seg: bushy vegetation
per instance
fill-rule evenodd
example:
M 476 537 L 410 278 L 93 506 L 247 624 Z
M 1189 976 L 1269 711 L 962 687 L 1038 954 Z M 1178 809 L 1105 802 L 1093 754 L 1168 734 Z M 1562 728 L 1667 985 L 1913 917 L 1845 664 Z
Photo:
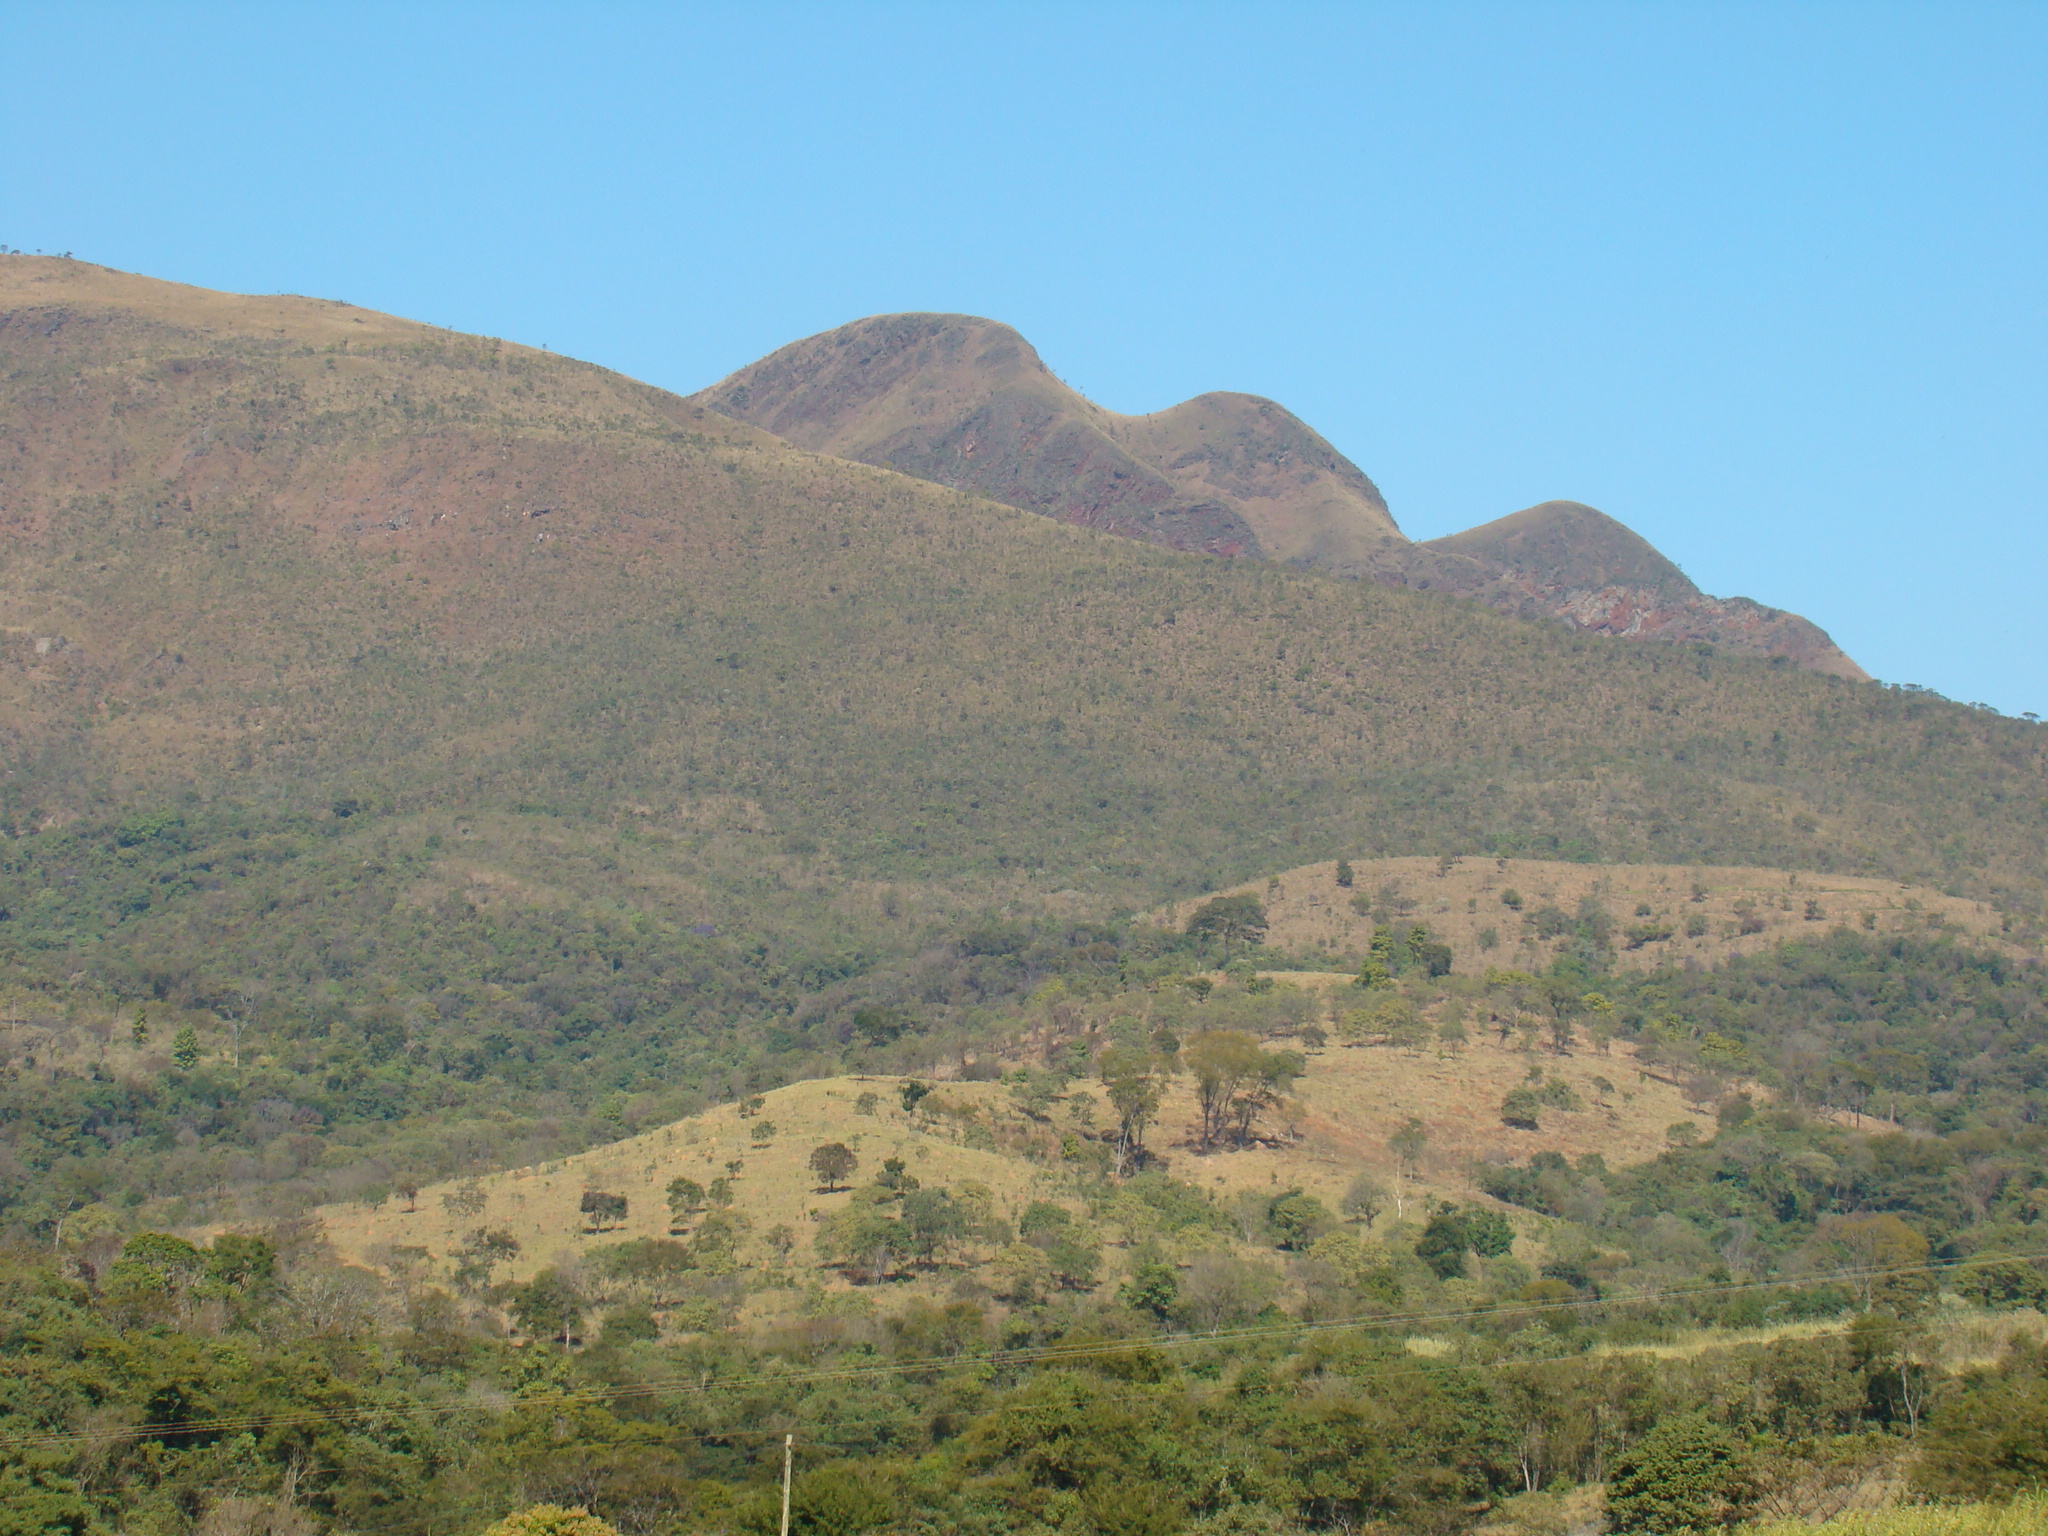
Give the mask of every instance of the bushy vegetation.
M 0 1532 L 463 1532 L 532 1505 L 588 1509 L 625 1533 L 771 1530 L 781 1436 L 802 1435 L 805 1530 L 1136 1535 L 1458 1529 L 1503 1496 L 1613 1479 L 1624 1520 L 1807 1511 L 1913 1442 L 1916 1486 L 1944 1498 L 2038 1488 L 2043 1362 L 2016 1318 L 2048 1294 L 2048 994 L 2040 967 L 1939 939 L 1837 931 L 1708 970 L 1613 974 L 1614 946 L 1664 942 L 1588 903 L 1523 911 L 1545 969 L 1470 977 L 1418 921 L 1381 924 L 1355 986 L 1311 996 L 1258 974 L 1324 962 L 1271 950 L 1257 899 L 1226 896 L 1167 933 L 1129 914 L 1308 858 L 1415 852 L 1770 863 L 1915 878 L 2004 904 L 2023 939 L 2041 909 L 2044 739 L 2038 727 L 1932 698 L 1678 648 L 1628 649 L 1428 596 L 1130 545 L 786 447 L 602 372 L 471 339 L 324 313 L 300 336 L 193 326 L 81 304 L 5 330 L 7 598 L 22 624 L 0 639 L 0 1231 Z M 401 1245 L 373 1273 L 336 1264 L 302 1220 L 321 1199 L 415 1202 L 428 1178 L 542 1161 L 807 1075 L 892 1072 L 905 1115 L 941 1102 L 937 1078 L 1001 1072 L 1034 1149 L 1075 1191 L 1004 1216 L 985 1191 L 829 1142 L 814 1169 L 836 1195 L 805 1271 L 787 1226 L 757 1231 L 727 1177 L 669 1184 L 667 1231 L 501 1280 L 520 1246 L 460 1187 L 442 1197 L 466 1234 L 448 1272 Z M 1636 1044 L 1635 1069 L 1675 1079 L 1721 1122 L 1633 1169 L 1551 1155 L 1482 1171 L 1495 1203 L 1410 1198 L 1424 1127 L 1396 1132 L 1394 1192 L 1362 1179 L 1337 1209 L 1284 1184 L 1226 1202 L 1163 1172 L 1145 1134 L 1170 1073 L 1197 1084 L 1201 1151 L 1258 1156 L 1309 1050 L 1457 1051 L 1481 1028 L 1530 1052 L 1519 1117 L 1589 1113 L 1541 1057 Z M 1065 1133 L 1047 1111 L 1080 1076 L 1100 1079 L 1117 1123 Z M 591 1187 L 577 1217 L 598 1235 L 627 1218 L 625 1196 Z M 1967 1357 L 1942 1343 L 1965 1310 L 1998 1344 Z

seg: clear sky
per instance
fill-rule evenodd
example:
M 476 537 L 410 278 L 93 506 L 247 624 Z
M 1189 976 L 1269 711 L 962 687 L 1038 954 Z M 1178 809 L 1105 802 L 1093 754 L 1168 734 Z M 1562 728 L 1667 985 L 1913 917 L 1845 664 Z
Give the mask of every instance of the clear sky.
M 782 343 L 872 312 L 972 311 L 1017 325 L 1060 375 L 1112 409 L 1148 412 L 1210 388 L 1265 393 L 1297 411 L 1377 479 L 1406 531 L 1428 538 L 1560 496 L 1596 504 L 1645 534 L 1711 592 L 1748 595 L 1813 617 L 1873 673 L 2019 713 L 2048 703 L 2048 4 L 1556 4 L 617 5 L 119 5 L 0 2 L 0 241 L 222 289 L 311 293 L 555 348 L 681 391 L 702 386 Z

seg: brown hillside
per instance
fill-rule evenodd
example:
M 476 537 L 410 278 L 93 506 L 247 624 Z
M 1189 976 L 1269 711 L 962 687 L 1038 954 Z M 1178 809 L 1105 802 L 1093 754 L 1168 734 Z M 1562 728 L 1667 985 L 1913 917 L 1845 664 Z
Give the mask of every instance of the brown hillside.
M 1267 879 L 1241 883 L 1217 894 L 1255 896 L 1268 911 L 1270 944 L 1302 952 L 1323 951 L 1356 967 L 1369 945 L 1377 919 L 1405 929 L 1419 923 L 1452 948 L 1456 972 L 1475 975 L 1492 968 L 1539 970 L 1550 964 L 1562 942 L 1540 936 L 1538 913 L 1547 906 L 1575 916 L 1584 902 L 1596 902 L 1612 918 L 1619 966 L 1646 970 L 1665 963 L 1711 965 L 1731 955 L 1758 952 L 1793 938 L 1839 926 L 1885 934 L 1954 932 L 2022 956 L 2042 953 L 2036 941 L 2014 935 L 2003 915 L 1985 904 L 1883 879 L 1770 869 L 1667 865 L 1597 865 L 1518 859 L 1467 858 L 1443 868 L 1439 860 L 1410 857 L 1355 861 L 1351 888 L 1336 885 L 1334 860 L 1302 866 Z M 1206 897 L 1177 902 L 1156 914 L 1160 922 L 1178 929 Z M 1503 904 L 1507 893 L 1519 895 L 1520 910 Z M 1641 936 L 1669 927 L 1667 937 Z M 1689 920 L 1704 931 L 1687 933 Z
M 967 880 L 965 900 L 1012 888 L 1145 905 L 1322 848 L 1382 854 L 1512 844 L 1627 862 L 1795 863 L 2012 892 L 2040 887 L 2041 733 L 1942 701 L 1663 649 L 1608 647 L 1431 596 L 1117 539 L 787 443 L 765 431 L 577 361 L 310 300 L 217 295 L 51 258 L 0 257 L 0 754 L 0 822 L 24 832 L 175 795 L 314 810 L 346 795 L 387 813 L 493 806 L 529 814 L 666 817 L 710 795 L 753 804 L 764 845 L 821 846 L 866 878 Z M 1204 476 L 1256 488 L 1251 471 L 1203 460 Z
M 987 495 L 1008 505 L 1170 547 L 1255 557 L 1465 596 L 1526 616 L 1563 620 L 1584 631 L 1617 638 L 1705 642 L 1741 655 L 1783 656 L 1801 666 L 1859 680 L 1867 676 L 1812 623 L 1744 599 L 1709 598 L 1640 537 L 1598 511 L 1569 502 L 1552 502 L 1422 546 L 1407 543 L 1366 475 L 1284 407 L 1255 396 L 1213 392 L 1152 415 L 1122 416 L 1105 410 L 1059 381 L 1019 333 L 994 321 L 959 315 L 901 314 L 874 317 L 792 343 L 696 396 L 696 400 L 807 448 Z
M 1811 621 L 1741 598 L 1718 599 L 1704 594 L 1673 564 L 1635 533 L 1595 509 L 1570 502 L 1548 502 L 1483 526 L 1413 547 L 1408 556 L 1405 579 L 1410 585 L 1457 593 L 1533 617 L 1563 617 L 1580 629 L 1620 638 L 1703 642 L 1741 654 L 1783 656 L 1801 666 L 1861 681 L 1869 677 Z
M 1356 561 L 1398 535 L 1372 482 L 1296 418 L 1274 403 L 1246 395 L 1208 394 L 1152 416 L 1122 417 L 1095 405 L 1057 379 L 1022 336 L 1005 325 L 965 315 L 907 314 L 876 317 L 793 343 L 694 397 L 700 402 L 808 448 L 974 491 L 1026 510 L 1176 548 L 1321 564 Z

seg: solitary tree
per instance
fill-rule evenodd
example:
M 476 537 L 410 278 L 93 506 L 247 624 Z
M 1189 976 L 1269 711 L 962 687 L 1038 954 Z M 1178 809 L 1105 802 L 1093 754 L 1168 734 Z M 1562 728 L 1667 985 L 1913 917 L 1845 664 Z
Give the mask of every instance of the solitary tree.
M 671 1220 L 671 1231 L 676 1231 L 684 1225 L 689 1215 L 703 1206 L 706 1197 L 703 1186 L 688 1176 L 678 1176 L 669 1183 L 665 1192 Z
M 589 1218 L 591 1230 L 600 1231 L 623 1224 L 628 1212 L 628 1197 L 593 1189 L 584 1191 L 579 1207 L 582 1214 Z
M 1200 1116 L 1200 1142 L 1205 1149 L 1212 1146 L 1231 1123 L 1238 1093 L 1257 1080 L 1264 1054 L 1251 1034 L 1233 1030 L 1211 1030 L 1196 1036 L 1184 1053 L 1187 1067 L 1194 1077 Z
M 1152 1053 L 1123 1047 L 1113 1047 L 1104 1052 L 1098 1067 L 1119 1124 L 1115 1153 L 1115 1171 L 1119 1177 L 1126 1173 L 1134 1161 L 1143 1157 L 1143 1130 L 1158 1110 L 1161 1100 L 1160 1062 Z
M 1251 895 L 1213 897 L 1196 910 L 1188 920 L 1185 930 L 1190 937 L 1216 940 L 1228 946 L 1253 945 L 1263 941 L 1268 928 L 1267 916 L 1261 904 Z
M 809 1154 L 808 1165 L 821 1179 L 827 1192 L 837 1191 L 857 1167 L 858 1159 L 853 1151 L 842 1143 L 834 1142 L 819 1145 Z
M 1382 1180 L 1368 1172 L 1361 1172 L 1354 1179 L 1340 1202 L 1340 1209 L 1347 1218 L 1360 1221 L 1369 1228 L 1388 1202 L 1390 1194 Z
M 1405 1214 L 1405 1182 L 1414 1176 L 1428 1138 L 1427 1130 L 1419 1118 L 1411 1117 L 1402 1128 L 1389 1138 L 1389 1148 L 1395 1155 L 1397 1176 L 1395 1190 L 1396 1216 Z
M 173 1064 L 181 1070 L 189 1071 L 198 1064 L 201 1053 L 196 1033 L 190 1025 L 183 1026 L 174 1038 L 172 1053 Z

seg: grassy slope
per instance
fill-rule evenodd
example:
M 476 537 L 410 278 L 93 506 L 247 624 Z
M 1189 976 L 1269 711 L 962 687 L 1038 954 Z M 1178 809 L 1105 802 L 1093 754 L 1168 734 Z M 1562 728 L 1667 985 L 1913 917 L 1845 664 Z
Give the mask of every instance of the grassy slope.
M 6 257 L 6 571 L 0 597 L 7 817 L 18 829 L 178 793 L 302 807 L 354 793 L 376 808 L 516 803 L 608 822 L 638 804 L 663 814 L 710 793 L 754 801 L 775 836 L 819 842 L 860 872 L 901 880 L 957 878 L 1145 903 L 1320 854 L 1460 850 L 1847 869 L 2038 900 L 2044 811 L 2042 738 L 2036 729 L 1941 702 L 1748 663 L 1609 646 L 1433 597 L 1137 546 L 791 447 L 600 370 L 488 341 L 363 318 L 314 301 L 232 301 L 58 263 Z
M 1458 974 L 1480 974 L 1490 967 L 1542 971 L 1566 941 L 1541 937 L 1533 917 L 1545 905 L 1576 916 L 1582 902 L 1595 901 L 1611 915 L 1617 932 L 1617 965 L 1647 971 L 1665 963 L 1710 966 L 1732 955 L 1749 954 L 1840 924 L 1882 934 L 1957 933 L 1980 945 L 2022 957 L 2041 954 L 2041 933 L 1980 902 L 1877 878 L 1771 869 L 1667 865 L 1592 865 L 1524 859 L 1463 859 L 1440 873 L 1438 860 L 1410 857 L 1356 862 L 1350 890 L 1336 886 L 1334 860 L 1303 866 L 1216 893 L 1254 896 L 1268 912 L 1270 943 L 1297 952 L 1324 952 L 1354 969 L 1372 939 L 1376 915 L 1402 931 L 1420 922 L 1451 947 Z M 1154 915 L 1163 924 L 1180 927 L 1207 896 L 1168 904 Z M 1670 936 L 1631 946 L 1625 932 L 1632 926 L 1674 929 Z M 1687 918 L 1705 919 L 1708 931 L 1695 937 L 1685 933 Z M 1765 925 L 1753 934 L 1740 931 L 1745 911 Z M 1809 926 L 1807 903 L 1818 903 L 1817 926 Z M 1502 902 L 1510 891 L 1522 899 L 1519 911 Z M 1486 947 L 1482 935 L 1494 930 L 1496 946 Z
M 476 1180 L 489 1202 L 484 1212 L 458 1217 L 441 1203 L 463 1180 L 428 1186 L 414 1212 L 394 1200 L 374 1210 L 356 1203 L 322 1206 L 319 1217 L 339 1253 L 358 1263 L 393 1245 L 421 1247 L 445 1266 L 466 1232 L 481 1224 L 509 1231 L 523 1245 L 520 1259 L 504 1272 L 519 1277 L 603 1243 L 667 1234 L 663 1189 L 679 1173 L 708 1185 L 730 1159 L 744 1159 L 737 1204 L 754 1222 L 756 1241 L 774 1223 L 789 1223 L 801 1235 L 795 1261 L 808 1265 L 812 1218 L 846 1203 L 847 1193 L 824 1194 L 805 1164 L 812 1147 L 843 1140 L 863 1159 L 855 1182 L 865 1182 L 895 1155 L 926 1185 L 986 1184 L 1010 1220 L 1035 1198 L 1076 1202 L 1079 1184 L 1056 1156 L 1061 1137 L 1114 1124 L 1097 1087 L 1078 1083 L 1045 1123 L 1026 1119 L 999 1084 L 946 1082 L 915 1117 L 897 1107 L 897 1080 L 839 1077 L 799 1083 L 770 1092 L 756 1121 L 729 1105 L 581 1154 Z M 1172 1174 L 1225 1196 L 1304 1188 L 1333 1209 L 1361 1169 L 1393 1181 L 1395 1167 L 1386 1142 L 1412 1116 L 1423 1119 L 1430 1138 L 1418 1176 L 1405 1187 L 1411 1213 L 1425 1196 L 1480 1198 L 1469 1176 L 1474 1161 L 1557 1150 L 1575 1159 L 1595 1150 L 1616 1165 L 1643 1160 L 1663 1149 L 1665 1127 L 1682 1120 L 1711 1127 L 1670 1084 L 1636 1074 L 1626 1044 L 1610 1055 L 1543 1056 L 1543 1066 L 1572 1083 L 1587 1106 L 1579 1112 L 1547 1114 L 1536 1133 L 1505 1126 L 1496 1113 L 1503 1094 L 1524 1080 L 1529 1057 L 1489 1040 L 1477 1040 L 1458 1055 L 1338 1046 L 1314 1053 L 1295 1093 L 1296 1108 L 1271 1120 L 1271 1137 L 1241 1150 L 1195 1151 L 1196 1105 L 1188 1083 L 1176 1083 L 1148 1140 Z M 589 1234 L 576 1210 L 583 1190 L 594 1187 L 628 1196 L 629 1220 L 618 1230 Z M 854 1110 L 860 1093 L 875 1092 L 881 1102 L 872 1118 Z M 752 1143 L 750 1126 L 763 1121 L 777 1129 L 766 1146 Z M 1603 1074 L 1618 1085 L 1604 1106 L 1592 1079 Z M 991 1133 L 970 1138 L 969 1125 Z

